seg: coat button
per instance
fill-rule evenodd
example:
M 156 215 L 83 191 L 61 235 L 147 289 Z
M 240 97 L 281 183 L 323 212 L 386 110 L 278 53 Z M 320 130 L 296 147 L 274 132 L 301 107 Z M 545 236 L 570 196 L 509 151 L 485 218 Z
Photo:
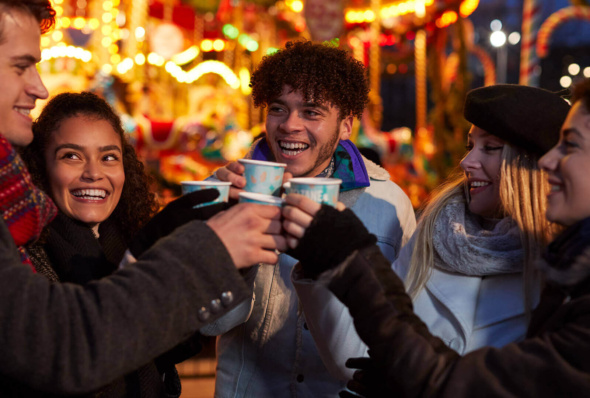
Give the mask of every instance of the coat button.
M 233 293 L 230 291 L 226 291 L 221 294 L 221 302 L 223 305 L 224 306 L 229 306 L 233 301 Z
M 302 383 L 304 380 L 304 376 L 302 374 L 298 374 L 296 378 L 297 382 Z
M 210 316 L 210 312 L 205 307 L 201 307 L 198 312 L 198 317 L 200 321 L 206 321 Z
M 218 313 L 221 309 L 221 303 L 220 299 L 215 299 L 211 301 L 210 305 L 210 309 L 213 314 Z

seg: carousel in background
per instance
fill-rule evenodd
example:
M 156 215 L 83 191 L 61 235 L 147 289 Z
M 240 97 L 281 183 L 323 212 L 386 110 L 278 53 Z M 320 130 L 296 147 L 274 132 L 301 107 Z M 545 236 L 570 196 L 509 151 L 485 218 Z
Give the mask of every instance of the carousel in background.
M 373 150 L 398 184 L 404 188 L 417 208 L 429 191 L 443 178 L 464 148 L 464 135 L 467 127 L 461 115 L 462 101 L 471 83 L 469 60 L 475 59 L 484 71 L 484 85 L 496 82 L 494 62 L 484 49 L 474 44 L 473 29 L 468 18 L 479 5 L 479 0 L 326 0 L 320 1 L 280 0 L 52 0 L 58 16 L 56 29 L 42 38 L 42 77 L 52 95 L 65 91 L 91 90 L 100 94 L 119 111 L 131 140 L 146 163 L 164 185 L 192 179 L 205 179 L 216 167 L 244 156 L 253 139 L 264 132 L 264 112 L 253 107 L 249 87 L 250 74 L 265 55 L 274 53 L 288 41 L 303 37 L 345 47 L 368 67 L 371 89 L 371 103 L 361 121 L 355 125 L 354 140 L 358 146 Z M 415 126 L 397 126 L 390 131 L 381 131 L 382 110 L 381 79 L 383 74 L 413 73 L 415 85 Z M 535 66 L 536 33 L 541 22 L 535 19 L 536 0 L 525 0 L 522 31 L 521 72 L 525 85 Z M 585 7 L 571 15 L 588 11 Z

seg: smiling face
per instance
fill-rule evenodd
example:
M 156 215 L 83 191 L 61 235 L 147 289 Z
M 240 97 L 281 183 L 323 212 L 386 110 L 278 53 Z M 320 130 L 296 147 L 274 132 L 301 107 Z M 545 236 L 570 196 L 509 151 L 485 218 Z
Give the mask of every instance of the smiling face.
M 590 217 L 590 179 L 587 174 L 590 169 L 590 114 L 582 101 L 577 101 L 571 109 L 562 128 L 559 143 L 540 159 L 539 166 L 548 173 L 548 179 L 552 189 L 548 195 L 548 204 L 546 215 L 548 220 L 566 226 L 571 225 L 585 218 Z
M 119 136 L 107 121 L 85 116 L 74 116 L 63 121 L 57 131 L 53 133 L 45 152 L 45 156 L 52 197 L 60 210 L 68 216 L 94 227 L 109 217 L 115 209 L 120 199 L 125 179 L 122 154 L 122 143 Z
M 469 151 L 460 164 L 465 173 L 468 183 L 470 199 L 469 206 L 469 210 L 474 214 L 489 218 L 497 216 L 501 206 L 499 191 L 500 185 L 500 168 L 502 161 L 502 151 L 504 147 L 504 141 L 497 137 L 493 136 L 477 126 L 473 126 L 469 132 L 468 141 L 468 147 Z
M 339 141 L 349 139 L 352 129 L 352 116 L 339 120 L 339 109 L 329 104 L 319 104 L 312 101 L 305 101 L 303 96 L 300 92 L 292 91 L 289 86 L 285 86 L 280 96 L 268 104 L 268 111 L 266 123 L 267 141 L 277 162 L 287 164 L 286 171 L 292 173 L 294 177 L 314 177 L 319 174 L 328 166 Z
M 40 31 L 39 24 L 34 17 L 20 11 L 12 10 L 0 13 L 2 20 L 2 38 L 0 45 L 0 134 L 4 135 L 13 145 L 26 146 L 32 141 L 33 137 L 31 128 L 32 122 L 29 112 L 35 107 L 35 100 L 47 98 L 48 93 L 40 78 L 36 65 L 40 58 Z

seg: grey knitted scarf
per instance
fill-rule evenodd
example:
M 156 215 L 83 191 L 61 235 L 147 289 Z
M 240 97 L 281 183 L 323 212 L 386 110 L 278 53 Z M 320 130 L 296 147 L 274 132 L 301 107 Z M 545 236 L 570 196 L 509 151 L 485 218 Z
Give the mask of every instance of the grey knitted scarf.
M 507 217 L 489 224 L 496 224 L 490 229 L 484 229 L 479 218 L 468 211 L 464 202 L 455 202 L 447 205 L 440 213 L 435 223 L 433 238 L 433 243 L 435 255 L 435 266 L 443 270 L 473 276 L 480 276 L 522 272 L 523 264 L 523 252 L 519 234 L 519 228 L 511 218 Z

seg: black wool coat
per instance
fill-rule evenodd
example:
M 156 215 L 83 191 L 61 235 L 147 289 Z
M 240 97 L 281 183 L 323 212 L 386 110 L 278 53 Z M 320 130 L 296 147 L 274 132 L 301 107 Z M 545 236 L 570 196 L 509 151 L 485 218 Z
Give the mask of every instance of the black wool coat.
M 550 271 L 548 286 L 543 292 L 540 304 L 534 312 L 527 337 L 524 341 L 510 344 L 502 348 L 482 348 L 461 357 L 428 331 L 425 325 L 413 314 L 411 301 L 405 292 L 404 285 L 391 269 L 389 263 L 381 254 L 375 245 L 354 252 L 336 269 L 325 273 L 320 277 L 342 302 L 350 308 L 358 334 L 368 346 L 372 364 L 359 379 L 365 383 L 365 395 L 376 397 L 556 397 L 581 397 L 590 395 L 590 247 L 586 247 L 564 264 L 559 265 L 558 279 L 552 280 Z M 555 270 L 558 264 L 548 264 L 549 270 Z M 590 246 L 590 240 L 586 240 L 582 245 Z M 556 258 L 564 258 L 561 252 Z
M 195 331 L 223 315 L 247 298 L 249 290 L 224 246 L 217 236 L 205 223 L 198 221 L 189 222 L 161 240 L 143 254 L 135 264 L 104 278 L 81 286 L 68 283 L 52 283 L 44 276 L 32 273 L 30 269 L 23 265 L 11 235 L 4 222 L 0 221 L 0 332 L 0 397 L 28 397 L 31 391 L 62 395 L 79 395 L 93 392 L 121 376 L 134 371 L 193 335 Z M 214 311 L 210 305 L 221 298 L 223 305 Z

